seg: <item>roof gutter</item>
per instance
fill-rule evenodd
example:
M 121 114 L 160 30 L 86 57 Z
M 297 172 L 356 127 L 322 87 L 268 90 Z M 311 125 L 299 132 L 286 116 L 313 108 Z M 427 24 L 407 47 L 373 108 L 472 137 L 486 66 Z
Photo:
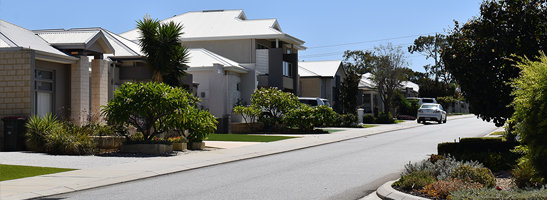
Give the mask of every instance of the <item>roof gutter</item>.
M 51 53 L 38 50 L 34 50 L 35 52 L 35 59 L 40 60 L 53 62 L 65 64 L 70 64 L 77 63 L 80 59 L 75 57 L 62 55 L 56 54 Z

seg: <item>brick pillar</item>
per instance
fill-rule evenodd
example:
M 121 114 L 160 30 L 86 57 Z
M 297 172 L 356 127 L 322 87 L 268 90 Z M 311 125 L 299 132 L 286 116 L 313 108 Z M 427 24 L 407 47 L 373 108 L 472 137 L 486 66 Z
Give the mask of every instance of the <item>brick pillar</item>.
M 100 59 L 93 59 L 91 65 L 92 70 L 91 75 L 91 85 L 92 83 L 91 92 L 91 104 L 92 106 L 91 111 L 93 120 L 97 120 L 101 119 L 100 115 L 100 111 L 101 107 L 107 104 L 108 98 L 108 61 Z
M 77 125 L 82 125 L 86 123 L 87 115 L 89 112 L 89 66 L 90 64 L 86 56 L 81 56 L 80 60 L 75 64 L 71 64 L 71 120 Z

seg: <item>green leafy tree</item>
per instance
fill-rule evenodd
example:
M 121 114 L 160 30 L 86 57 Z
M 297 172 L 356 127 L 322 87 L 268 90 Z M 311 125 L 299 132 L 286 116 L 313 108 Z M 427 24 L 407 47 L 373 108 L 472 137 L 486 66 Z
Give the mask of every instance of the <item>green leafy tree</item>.
M 237 105 L 239 106 L 235 106 L 233 109 L 234 114 L 238 114 L 242 115 L 243 118 L 246 123 L 247 126 L 252 133 L 253 131 L 253 125 L 261 114 L 262 114 L 262 112 L 259 107 L 258 107 L 255 105 L 243 106 L 245 105 Z
M 141 33 L 139 40 L 139 44 L 147 58 L 146 61 L 147 66 L 153 75 L 152 79 L 157 82 L 163 82 L 173 86 L 178 86 L 182 85 L 181 80 L 186 74 L 184 70 L 187 68 L 187 64 L 189 57 L 188 49 L 182 45 L 180 38 L 182 34 L 183 25 L 172 21 L 167 23 L 162 23 L 157 19 L 152 19 L 147 15 L 141 20 L 137 21 L 137 27 Z
M 408 52 L 412 53 L 419 53 L 423 55 L 428 59 L 432 57 L 435 62 L 434 66 L 429 64 L 424 66 L 425 71 L 429 77 L 434 77 L 435 83 L 440 81 L 446 84 L 453 82 L 451 75 L 447 70 L 442 59 L 441 54 L 442 49 L 447 47 L 448 43 L 447 44 L 446 36 L 437 34 L 434 36 L 429 35 L 427 36 L 421 36 L 415 40 L 414 39 L 414 44 L 408 47 Z
M 251 101 L 253 106 L 257 106 L 259 108 L 264 112 L 269 113 L 273 124 L 280 124 L 283 117 L 289 110 L 300 108 L 301 104 L 298 99 L 294 94 L 288 92 L 284 92 L 274 87 L 275 88 L 264 88 L 256 89 L 252 96 Z
M 345 77 L 341 84 L 340 98 L 341 102 L 342 112 L 343 113 L 357 114 L 357 103 L 358 89 L 359 83 L 363 74 L 372 71 L 372 65 L 374 60 L 373 53 L 369 51 L 363 51 L 359 50 L 351 51 L 349 50 L 344 53 L 344 68 L 346 72 L 346 79 Z
M 515 67 L 521 69 L 520 77 L 511 79 L 510 86 L 515 89 L 511 93 L 515 98 L 511 105 L 515 108 L 515 112 L 510 122 L 517 124 L 516 131 L 521 138 L 520 143 L 527 146 L 527 151 L 525 156 L 539 173 L 542 178 L 547 178 L 547 92 L 547 58 L 544 53 L 540 55 L 534 61 L 524 57 Z
M 137 128 L 137 130 L 143 134 L 145 140 L 150 140 L 157 135 L 176 128 L 183 130 L 191 127 L 184 127 L 194 123 L 197 119 L 191 116 L 197 116 L 201 117 L 201 113 L 195 114 L 194 108 L 199 99 L 181 88 L 169 86 L 163 83 L 150 82 L 148 83 L 125 83 L 115 91 L 114 98 L 108 102 L 107 106 L 103 107 L 102 113 L 107 119 L 110 124 L 123 124 L 127 123 Z
M 390 107 L 393 106 L 391 102 L 396 94 L 396 91 L 402 87 L 402 83 L 405 79 L 405 69 L 408 65 L 407 57 L 402 50 L 402 48 L 393 46 L 390 42 L 386 46 L 382 45 L 375 47 L 374 62 L 371 74 L 373 74 L 371 78 L 378 92 L 381 99 L 384 104 L 384 111 L 389 112 Z
M 356 73 L 354 69 L 350 68 L 346 69 L 346 76 L 343 80 L 341 84 L 340 91 L 340 99 L 342 111 L 342 113 L 346 113 L 357 114 L 358 89 L 359 83 L 361 79 L 361 75 L 357 73 Z
M 442 58 L 446 67 L 459 85 L 465 97 L 473 107 L 475 115 L 488 122 L 492 120 L 498 126 L 502 126 L 512 115 L 514 111 L 513 107 L 508 106 L 514 99 L 510 94 L 513 89 L 507 83 L 518 76 L 520 69 L 514 66 L 516 62 L 509 59 L 512 55 L 536 58 L 539 50 L 544 50 L 547 46 L 547 4 L 545 0 L 501 0 L 499 1 L 484 1 L 480 7 L 480 15 L 471 19 L 466 24 L 461 24 L 456 21 L 455 26 L 447 37 L 448 47 L 442 50 Z

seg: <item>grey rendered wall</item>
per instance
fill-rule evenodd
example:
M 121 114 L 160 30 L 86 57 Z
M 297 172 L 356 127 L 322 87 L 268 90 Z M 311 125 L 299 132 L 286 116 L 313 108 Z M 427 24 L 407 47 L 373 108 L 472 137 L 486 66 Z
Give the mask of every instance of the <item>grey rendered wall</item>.
M 50 70 L 54 71 L 55 83 L 54 94 L 55 92 L 54 101 L 54 108 L 53 113 L 59 117 L 69 117 L 68 109 L 70 106 L 71 101 L 70 100 L 71 80 L 70 78 L 71 74 L 71 70 L 70 65 L 55 63 L 45 61 L 35 60 L 35 69 L 41 69 Z
M 256 66 L 253 64 L 243 64 L 242 66 L 250 70 L 249 71 L 249 72 L 245 74 L 241 74 L 241 80 L 240 87 L 241 97 L 243 101 L 249 103 L 247 104 L 251 104 L 251 97 L 257 87 L 257 85 Z
M 232 60 L 239 63 L 255 63 L 254 56 L 255 58 L 254 46 L 256 46 L 255 42 L 251 39 L 246 39 L 244 40 L 228 40 L 206 41 L 186 41 L 182 44 L 189 48 L 203 48 L 215 53 Z
M 267 50 L 269 50 L 269 56 L 268 63 L 269 67 L 268 86 L 271 87 L 276 87 L 281 90 L 284 90 L 283 83 L 283 49 L 279 48 L 272 48 Z

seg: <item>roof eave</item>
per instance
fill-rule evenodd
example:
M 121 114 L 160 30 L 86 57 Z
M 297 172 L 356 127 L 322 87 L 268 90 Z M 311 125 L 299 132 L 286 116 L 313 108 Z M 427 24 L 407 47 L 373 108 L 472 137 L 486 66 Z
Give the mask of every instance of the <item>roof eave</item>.
M 225 66 L 224 68 L 225 70 L 234 72 L 239 73 L 248 73 L 249 71 L 250 70 L 242 67 L 236 66 Z
M 70 64 L 77 63 L 80 59 L 75 57 L 56 54 L 51 53 L 37 50 L 33 50 L 35 51 L 35 59 L 40 60 L 53 62 L 65 64 Z

